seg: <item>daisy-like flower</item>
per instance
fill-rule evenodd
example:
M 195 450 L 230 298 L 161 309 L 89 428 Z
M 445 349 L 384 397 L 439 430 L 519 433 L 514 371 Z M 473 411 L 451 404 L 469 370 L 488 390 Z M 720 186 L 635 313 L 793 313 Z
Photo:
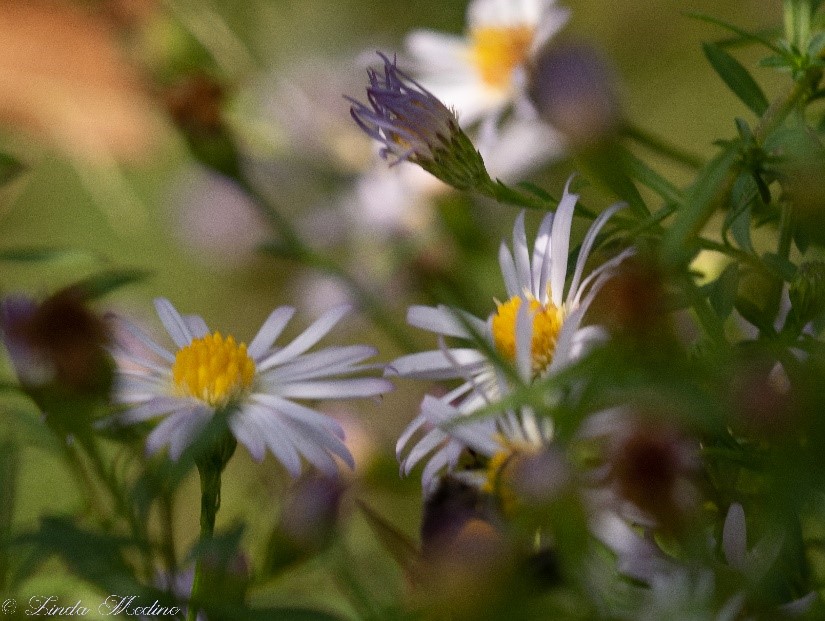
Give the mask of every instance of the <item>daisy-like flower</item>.
M 362 362 L 376 354 L 375 348 L 360 345 L 332 347 L 306 353 L 350 311 L 348 306 L 336 307 L 325 313 L 293 341 L 282 347 L 273 346 L 294 313 L 294 308 L 283 306 L 273 311 L 248 346 L 218 332 L 211 332 L 202 318 L 196 315 L 181 315 L 167 299 L 160 298 L 155 301 L 156 312 L 177 349 L 172 353 L 130 322 L 117 317 L 113 320 L 124 336 L 115 347 L 113 354 L 118 364 L 115 401 L 127 408 L 113 419 L 117 424 L 126 425 L 163 417 L 147 438 L 147 451 L 152 454 L 168 444 L 170 457 L 174 460 L 195 440 L 217 410 L 234 405 L 228 424 L 233 435 L 259 462 L 269 450 L 295 478 L 300 472 L 303 458 L 326 474 L 333 475 L 338 471 L 333 455 L 353 467 L 353 458 L 343 442 L 343 430 L 336 421 L 296 401 L 373 397 L 390 391 L 393 385 L 386 380 L 372 377 L 347 377 L 375 367 Z
M 422 486 L 427 493 L 435 489 L 440 474 L 454 470 L 463 450 L 467 448 L 490 460 L 486 474 L 473 472 L 469 475 L 475 483 L 491 491 L 498 486 L 497 480 L 505 463 L 516 453 L 531 455 L 537 454 L 549 446 L 552 439 L 552 425 L 550 419 L 538 417 L 530 408 L 525 407 L 517 411 L 509 410 L 498 416 L 462 422 L 465 413 L 444 399 L 427 395 L 423 400 L 419 417 L 407 429 L 398 442 L 399 458 L 415 432 L 423 428 L 428 429 L 401 461 L 402 473 L 406 475 L 420 462 L 429 456 L 422 474 Z
M 501 397 L 511 383 L 477 341 L 482 338 L 503 357 L 513 363 L 522 381 L 526 382 L 555 373 L 582 355 L 588 347 L 606 335 L 599 326 L 582 326 L 582 320 L 595 296 L 617 267 L 633 250 L 628 249 L 601 265 L 584 278 L 584 267 L 597 235 L 610 217 L 624 205 L 616 204 L 604 211 L 593 223 L 583 240 L 570 283 L 566 286 L 570 229 L 578 195 L 569 193 L 569 181 L 556 213 L 547 215 L 542 221 L 532 250 L 528 247 L 523 213 L 517 218 L 513 233 L 513 250 L 503 242 L 498 255 L 509 299 L 497 303 L 497 309 L 486 321 L 447 307 L 411 307 L 408 312 L 408 323 L 438 334 L 442 344 L 440 349 L 403 356 L 392 363 L 386 372 L 409 378 L 435 380 L 464 380 L 439 400 L 463 414 L 468 414 Z M 425 435 L 402 462 L 402 471 L 408 472 L 422 457 L 440 446 L 425 472 L 425 481 L 445 466 L 453 467 L 464 444 L 453 428 L 447 433 L 439 429 Z M 415 434 L 433 426 L 432 402 L 426 398 L 421 412 L 398 440 L 397 450 L 400 459 Z M 447 336 L 467 341 L 472 346 L 448 348 L 442 341 Z M 544 433 L 536 428 L 532 433 L 535 439 Z
M 459 114 L 463 125 L 469 125 L 491 114 L 495 116 L 510 103 L 517 103 L 524 93 L 526 85 L 526 67 L 546 42 L 563 27 L 569 16 L 569 11 L 556 6 L 554 0 L 476 0 L 470 3 L 467 13 L 467 34 L 462 37 L 430 31 L 417 31 L 409 35 L 406 42 L 407 49 L 415 61 L 416 73 L 425 86 L 448 105 L 453 106 Z

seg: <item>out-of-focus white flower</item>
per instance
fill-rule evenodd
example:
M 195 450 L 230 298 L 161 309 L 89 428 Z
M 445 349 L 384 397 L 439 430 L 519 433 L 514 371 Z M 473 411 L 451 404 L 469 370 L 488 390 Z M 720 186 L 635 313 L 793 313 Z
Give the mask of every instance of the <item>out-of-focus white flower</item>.
M 728 565 L 744 576 L 754 584 L 758 584 L 778 558 L 784 539 L 780 532 L 766 535 L 748 551 L 747 544 L 747 529 L 744 509 L 740 503 L 733 503 L 729 508 L 724 524 L 722 539 L 722 549 Z M 804 614 L 817 598 L 817 593 L 813 591 L 781 606 L 777 609 L 787 616 L 798 616 Z
M 267 451 L 271 451 L 294 477 L 302 470 L 302 457 L 328 475 L 335 475 L 338 470 L 333 455 L 353 467 L 353 458 L 343 442 L 343 430 L 337 422 L 298 402 L 302 400 L 325 400 L 379 396 L 393 388 L 385 379 L 369 377 L 346 377 L 375 367 L 362 363 L 377 352 L 370 346 L 329 347 L 310 353 L 306 353 L 337 324 L 349 310 L 347 306 L 334 308 L 324 314 L 288 345 L 278 348 L 273 345 L 295 312 L 292 307 L 280 307 L 272 312 L 248 347 L 232 337 L 210 332 L 204 320 L 196 315 L 181 316 L 168 300 L 159 297 L 155 302 L 157 312 L 167 332 L 177 347 L 174 354 L 125 319 L 115 318 L 115 325 L 138 340 L 144 351 L 120 345 L 113 352 L 119 367 L 116 382 L 116 402 L 126 406 L 126 410 L 113 418 L 117 424 L 131 424 L 164 417 L 147 438 L 147 449 L 151 454 L 168 445 L 170 457 L 176 460 L 197 437 L 218 409 L 234 406 L 229 421 L 229 428 L 236 439 L 247 448 L 254 459 L 261 461 Z
M 598 217 L 585 235 L 570 284 L 566 286 L 570 229 L 577 196 L 566 189 L 555 215 L 549 213 L 541 223 L 533 248 L 528 247 L 523 214 L 518 217 L 513 232 L 513 251 L 502 242 L 499 258 L 509 300 L 500 304 L 486 322 L 466 313 L 445 307 L 411 307 L 408 312 L 408 323 L 438 334 L 439 338 L 454 337 L 470 342 L 473 347 L 449 348 L 444 344 L 437 350 L 403 356 L 392 363 L 386 372 L 408 378 L 438 380 L 465 380 L 441 399 L 442 403 L 466 415 L 500 398 L 509 385 L 505 374 L 478 343 L 481 338 L 505 359 L 514 363 L 521 380 L 526 382 L 558 371 L 583 354 L 590 345 L 605 336 L 598 326 L 581 327 L 583 318 L 594 297 L 616 268 L 633 250 L 627 249 L 583 278 L 584 267 L 596 236 L 606 222 L 622 205 L 613 205 Z M 416 432 L 430 427 L 438 415 L 434 401 L 425 399 L 421 412 L 402 435 L 396 448 L 400 457 Z M 451 431 L 450 441 L 432 459 L 425 472 L 427 481 L 444 465 L 454 466 L 462 443 Z M 437 432 L 426 435 L 402 463 L 402 470 L 407 471 L 423 456 L 445 441 Z M 544 433 L 536 428 L 539 437 Z
M 739 617 L 745 602 L 744 593 L 738 593 L 732 596 L 719 607 L 714 601 L 714 595 L 716 590 L 715 579 L 712 571 L 703 569 L 693 570 L 683 568 L 676 572 L 659 574 L 654 576 L 639 611 L 641 621 L 659 621 L 663 619 L 678 619 L 682 621 L 733 621 Z
M 467 34 L 462 37 L 430 31 L 416 31 L 407 36 L 406 47 L 414 62 L 413 70 L 423 85 L 448 105 L 455 108 L 463 126 L 469 125 L 491 114 L 495 116 L 505 107 L 523 96 L 526 83 L 526 67 L 546 42 L 563 27 L 569 17 L 569 11 L 558 7 L 553 0 L 474 0 L 467 8 Z

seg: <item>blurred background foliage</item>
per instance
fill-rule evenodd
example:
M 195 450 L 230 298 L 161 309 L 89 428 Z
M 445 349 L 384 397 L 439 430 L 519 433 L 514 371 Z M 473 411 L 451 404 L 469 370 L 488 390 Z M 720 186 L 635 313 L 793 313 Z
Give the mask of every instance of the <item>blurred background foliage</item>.
M 0 250 L 2 294 L 23 291 L 39 298 L 106 269 L 146 270 L 150 276 L 108 294 L 96 307 L 125 314 L 160 332 L 150 304 L 155 296 L 168 296 L 182 311 L 199 313 L 213 326 L 248 339 L 275 305 L 290 304 L 303 309 L 303 327 L 346 294 L 337 278 L 259 250 L 273 235 L 266 221 L 236 187 L 209 175 L 197 161 L 183 133 L 205 136 L 207 158 L 212 125 L 226 123 L 255 179 L 311 246 L 326 251 L 369 290 L 389 303 L 402 334 L 429 349 L 433 343 L 403 325 L 407 305 L 434 302 L 433 292 L 460 281 L 455 294 L 481 315 L 501 290 L 495 249 L 509 231 L 515 210 L 453 194 L 441 197 L 433 215 L 408 238 L 374 237 L 368 225 L 357 234 L 339 235 L 343 199 L 371 158 L 371 145 L 355 131 L 343 94 L 360 97 L 365 83 L 365 56 L 372 63 L 375 51 L 400 52 L 404 35 L 419 27 L 460 34 L 464 29 L 466 2 L 460 0 L 138 0 L 86 0 L 80 3 L 113 34 L 148 93 L 152 124 L 122 131 L 152 132 L 150 147 L 122 159 L 105 150 L 71 153 L 40 128 L 19 133 L 14 122 L 0 130 L 0 149 L 23 163 L 23 171 L 0 189 Z M 394 455 L 395 439 L 417 410 L 425 385 L 400 382 L 397 390 L 378 403 L 338 406 L 334 413 L 345 422 L 358 467 L 350 479 L 331 546 L 316 557 L 312 546 L 327 547 L 323 537 L 289 557 L 287 544 L 270 543 L 287 557 L 270 560 L 265 546 L 291 497 L 299 493 L 270 456 L 261 467 L 240 450 L 226 470 L 218 529 L 224 533 L 243 523 L 241 539 L 252 567 L 284 562 L 291 570 L 255 587 L 246 599 L 255 605 L 307 605 L 348 615 L 379 602 L 391 609 L 408 588 L 404 575 L 375 534 L 382 526 L 355 504 L 362 501 L 415 541 L 421 521 L 421 493 L 417 475 L 400 481 Z M 702 55 L 701 42 L 725 36 L 684 13 L 707 13 L 748 30 L 779 34 L 781 3 L 769 0 L 629 0 L 613 4 L 598 0 L 567 0 L 573 18 L 556 40 L 587 41 L 603 51 L 615 65 L 627 119 L 706 159 L 714 153 L 713 140 L 736 136 L 732 118 L 750 114 L 724 86 Z M 22 532 L 44 515 L 81 515 L 89 511 L 80 483 L 49 435 L 36 432 L 38 412 L 25 399 L 8 397 L 8 408 L 22 444 L 13 526 Z M 196 541 L 198 482 L 193 473 L 186 476 L 170 510 L 176 553 L 183 556 Z M 27 593 L 60 592 L 77 598 L 90 591 L 60 561 L 50 561 L 54 570 L 40 572 L 21 589 Z M 362 315 L 348 320 L 345 341 L 375 343 L 384 362 L 404 352 L 395 340 Z M 532 180 L 556 194 L 574 166 L 562 160 L 536 173 Z M 691 170 L 663 160 L 654 167 L 680 186 L 691 180 Z M 756 68 L 754 74 L 770 98 L 785 78 L 772 70 Z M 603 204 L 616 198 L 587 185 L 582 190 L 584 204 Z M 754 67 L 762 52 L 749 47 L 735 52 L 744 65 Z M 32 260 L 26 249 L 50 249 L 45 260 Z M 316 98 L 308 103 L 293 99 L 297 89 Z M 163 518 L 152 512 L 150 529 L 163 528 Z M 126 463 L 126 479 L 139 471 L 137 463 Z M 19 420 L 29 420 L 32 428 L 19 432 Z M 112 458 L 119 449 L 106 445 L 105 454 Z M 14 381 L 7 364 L 4 381 Z M 719 273 L 712 260 L 705 269 Z

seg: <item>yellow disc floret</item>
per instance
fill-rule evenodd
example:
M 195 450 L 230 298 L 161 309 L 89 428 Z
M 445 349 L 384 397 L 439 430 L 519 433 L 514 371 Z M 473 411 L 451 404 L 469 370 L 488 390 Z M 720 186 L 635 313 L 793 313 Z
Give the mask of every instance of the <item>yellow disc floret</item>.
M 254 361 L 248 356 L 246 343 L 238 344 L 232 336 L 224 337 L 217 332 L 192 341 L 189 345 L 179 350 L 172 366 L 173 383 L 180 394 L 197 398 L 213 406 L 221 406 L 250 386 L 253 380 L 256 370 Z
M 485 84 L 496 89 L 508 89 L 511 83 L 513 71 L 525 62 L 528 56 L 530 46 L 534 37 L 534 30 L 531 26 L 521 25 L 505 27 L 483 27 L 475 29 L 471 32 L 472 46 L 472 58 Z
M 551 363 L 555 349 L 558 336 L 564 319 L 562 310 L 550 302 L 544 305 L 532 297 L 529 302 L 533 320 L 531 346 L 532 371 L 534 376 L 540 375 Z M 505 358 L 514 362 L 516 358 L 516 321 L 522 301 L 521 296 L 515 296 L 506 302 L 498 304 L 497 311 L 492 320 L 492 330 L 494 342 L 497 349 Z

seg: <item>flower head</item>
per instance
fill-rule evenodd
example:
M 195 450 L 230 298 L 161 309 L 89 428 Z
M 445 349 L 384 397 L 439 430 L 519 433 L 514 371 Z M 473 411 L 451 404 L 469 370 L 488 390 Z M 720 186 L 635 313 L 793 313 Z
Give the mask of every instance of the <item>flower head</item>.
M 367 89 L 368 105 L 352 99 L 351 115 L 357 124 L 371 137 L 383 144 L 381 156 L 396 163 L 407 160 L 417 164 L 443 181 L 459 189 L 474 188 L 480 181 L 489 180 L 481 157 L 460 128 L 455 113 L 430 92 L 399 69 L 396 62 L 379 53 L 384 63 L 383 75 L 371 68 L 368 72 L 370 83 Z
M 505 106 L 523 96 L 526 80 L 526 68 L 539 50 L 568 20 L 568 10 L 557 8 L 553 0 L 476 0 L 467 7 L 467 36 L 459 37 L 428 31 L 413 32 L 407 39 L 407 48 L 414 59 L 422 82 L 439 97 L 457 110 L 465 124 L 470 124 L 490 114 L 496 114 Z
M 376 353 L 372 347 L 360 346 L 329 347 L 312 353 L 306 353 L 337 324 L 348 311 L 348 307 L 336 307 L 327 312 L 289 344 L 278 348 L 273 346 L 295 311 L 290 307 L 281 307 L 272 312 L 249 345 L 217 332 L 211 332 L 202 318 L 195 315 L 181 316 L 168 300 L 161 298 L 154 301 L 158 315 L 177 348 L 174 354 L 157 343 L 136 326 L 120 317 L 114 320 L 123 337 L 113 351 L 118 364 L 116 401 L 127 408 L 113 420 L 120 424 L 131 424 L 164 417 L 147 438 L 147 451 L 155 452 L 168 444 L 170 457 L 176 460 L 205 427 L 217 410 L 232 408 L 228 423 L 231 432 L 258 462 L 270 450 L 294 477 L 302 471 L 301 456 L 327 474 L 337 474 L 335 455 L 352 467 L 353 460 L 343 441 L 343 431 L 337 422 L 295 400 L 370 397 L 388 392 L 393 386 L 384 379 L 367 377 L 344 377 L 372 368 L 362 362 Z
M 511 382 L 487 352 L 493 347 L 501 357 L 513 362 L 521 381 L 528 382 L 558 371 L 583 354 L 588 347 L 606 335 L 598 326 L 582 326 L 582 320 L 594 297 L 622 261 L 633 252 L 629 248 L 584 276 L 584 267 L 597 235 L 606 222 L 622 205 L 616 204 L 606 210 L 596 219 L 583 240 L 571 281 L 567 284 L 569 239 L 573 213 L 578 197 L 566 189 L 556 213 L 547 215 L 542 222 L 532 250 L 528 245 L 522 213 L 514 225 L 512 250 L 502 242 L 499 258 L 508 297 L 486 321 L 447 307 L 411 307 L 408 313 L 408 323 L 438 334 L 443 343 L 440 349 L 403 356 L 392 363 L 387 371 L 405 377 L 436 380 L 464 380 L 440 399 L 426 398 L 419 414 L 398 441 L 397 450 L 400 458 L 418 431 L 428 430 L 402 461 L 402 471 L 408 471 L 427 454 L 433 453 L 424 472 L 425 486 L 439 470 L 453 468 L 468 440 L 458 433 L 465 425 L 442 429 L 437 420 L 445 407 L 464 416 L 498 399 L 509 390 Z M 550 435 L 548 418 L 539 420 L 531 413 L 520 412 L 513 423 L 530 442 L 539 442 Z M 471 343 L 470 347 L 447 347 L 443 342 L 444 337 L 455 337 Z M 496 453 L 495 431 L 481 428 L 480 434 L 489 438 L 488 449 Z M 479 346 L 479 338 L 487 342 L 487 348 Z M 504 436 L 516 439 L 519 434 L 515 432 Z M 502 424 L 485 421 L 494 428 Z

